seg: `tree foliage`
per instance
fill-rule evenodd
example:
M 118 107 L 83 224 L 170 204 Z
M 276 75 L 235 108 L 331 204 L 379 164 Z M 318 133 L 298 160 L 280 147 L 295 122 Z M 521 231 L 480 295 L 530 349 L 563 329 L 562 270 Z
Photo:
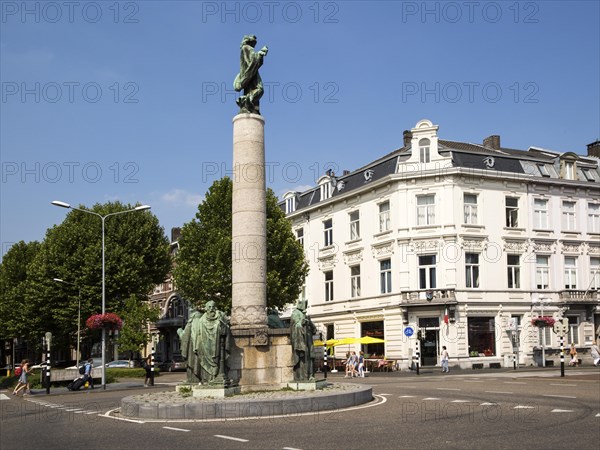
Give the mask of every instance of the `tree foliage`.
M 232 196 L 233 184 L 231 179 L 226 177 L 214 182 L 200 205 L 194 219 L 183 226 L 179 242 L 179 250 L 177 255 L 174 276 L 178 289 L 187 300 L 201 306 L 210 300 L 214 300 L 220 309 L 229 312 L 231 308 L 232 286 L 231 272 L 232 262 Z M 302 246 L 297 241 L 289 223 L 280 207 L 273 191 L 269 189 L 267 195 L 267 307 L 281 308 L 297 299 L 308 271 L 308 265 L 305 260 Z
M 119 350 L 123 352 L 128 351 L 132 353 L 140 351 L 145 344 L 151 339 L 148 330 L 148 323 L 155 322 L 159 319 L 159 308 L 149 306 L 145 299 L 134 296 L 130 296 L 126 301 L 124 306 L 120 312 L 120 316 L 123 320 L 123 326 L 119 334 Z
M 12 246 L 4 256 L 0 268 L 0 340 L 10 339 L 26 335 L 30 316 L 37 314 L 25 300 L 25 294 L 28 278 L 29 265 L 40 250 L 41 244 L 36 241 L 27 243 L 20 241 Z
M 81 314 L 82 322 L 93 313 L 101 313 L 102 293 L 102 223 L 100 217 L 72 209 L 61 224 L 48 229 L 44 240 L 26 268 L 26 282 L 21 285 L 24 297 L 22 306 L 28 315 L 22 319 L 23 326 L 18 335 L 30 338 L 39 338 L 46 331 L 53 332 L 53 341 L 58 345 L 75 342 L 79 297 L 81 291 Z M 171 266 L 167 239 L 156 217 L 148 211 L 139 211 L 105 218 L 105 252 L 106 312 L 117 312 L 124 306 L 124 300 L 135 294 L 144 295 L 151 291 L 154 285 L 164 281 Z M 132 205 L 125 205 L 118 202 L 111 202 L 104 204 L 96 204 L 90 210 L 102 215 L 132 209 Z M 72 284 L 56 283 L 52 278 L 58 278 Z M 81 205 L 79 209 L 88 209 Z

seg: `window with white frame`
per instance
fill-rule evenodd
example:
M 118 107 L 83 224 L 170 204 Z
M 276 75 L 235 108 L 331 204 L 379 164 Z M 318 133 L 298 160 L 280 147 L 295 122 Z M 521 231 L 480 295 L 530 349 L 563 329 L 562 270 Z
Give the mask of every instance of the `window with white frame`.
M 296 207 L 296 196 L 294 195 L 290 195 L 292 196 L 287 197 L 285 201 L 286 214 L 289 214 L 295 211 Z
M 582 169 L 582 172 L 586 180 L 589 181 L 594 182 L 595 180 L 593 173 L 590 169 L 584 168 L 586 169 Z
M 514 228 L 518 227 L 518 203 L 519 199 L 515 197 L 505 197 L 505 205 L 506 227 L 509 228 Z
M 325 301 L 332 301 L 334 298 L 333 272 L 334 271 L 326 271 L 325 273 L 324 271 L 325 285 Z
M 539 346 L 542 346 L 547 347 L 552 345 L 551 339 L 552 337 L 551 327 L 542 327 L 538 328 L 538 342 Z
M 420 159 L 420 163 L 426 163 L 430 162 L 430 140 L 428 139 L 421 139 L 419 142 Z
M 577 289 L 577 257 L 567 256 L 564 259 L 564 283 L 565 289 Z
M 328 219 L 323 222 L 324 232 L 324 246 L 327 247 L 333 245 L 333 234 L 332 219 Z
M 572 201 L 562 201 L 562 229 L 565 231 L 574 231 L 576 228 L 576 202 Z
M 320 185 L 320 200 L 322 201 L 330 198 L 332 194 L 332 189 L 331 182 L 329 178 L 324 178 Z
M 465 256 L 466 282 L 466 288 L 479 288 L 479 254 L 475 253 L 466 253 Z
M 392 288 L 392 281 L 391 260 L 387 259 L 380 261 L 380 290 L 381 294 L 391 293 Z
M 533 225 L 535 229 L 549 229 L 548 212 L 548 199 L 534 199 L 534 223 Z
M 578 316 L 568 316 L 569 326 L 568 337 L 567 341 L 572 343 L 578 346 L 580 341 L 579 338 L 579 325 L 580 325 Z
M 564 165 L 564 175 L 566 179 L 573 180 L 575 179 L 575 164 L 572 162 L 565 162 Z
M 431 225 L 435 223 L 435 197 L 434 193 L 429 195 L 423 195 L 417 197 L 417 225 Z
M 588 203 L 588 232 L 596 233 L 600 233 L 600 203 Z
M 520 288 L 520 256 L 517 254 L 508 254 L 507 257 L 507 266 L 508 288 L 515 289 Z
M 537 289 L 549 289 L 549 255 L 536 255 L 536 283 Z
M 390 228 L 390 205 L 389 201 L 379 204 L 379 231 L 382 232 L 388 231 Z
M 600 290 L 600 257 L 590 257 L 590 289 L 596 290 Z
M 360 238 L 360 218 L 359 211 L 354 211 L 349 213 L 350 229 L 350 240 L 356 240 Z
M 303 228 L 298 228 L 296 231 L 296 239 L 300 244 L 303 248 L 304 246 L 304 232 Z
M 419 289 L 436 289 L 436 255 L 423 255 L 418 257 L 419 267 Z
M 467 224 L 473 224 L 473 225 L 478 223 L 478 203 L 477 205 L 478 198 L 476 194 L 464 193 L 463 199 L 464 207 L 464 223 Z
M 361 276 L 360 265 L 350 266 L 351 277 L 350 275 L 351 285 L 351 296 L 352 298 L 361 296 Z

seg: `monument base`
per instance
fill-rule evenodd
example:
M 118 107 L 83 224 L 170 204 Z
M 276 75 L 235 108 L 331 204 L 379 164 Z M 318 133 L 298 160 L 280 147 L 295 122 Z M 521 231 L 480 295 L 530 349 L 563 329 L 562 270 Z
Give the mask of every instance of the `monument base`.
M 288 382 L 287 387 L 293 390 L 298 391 L 314 391 L 318 390 L 323 389 L 328 385 L 328 381 L 324 379 L 308 381 L 294 381 Z
M 229 376 L 241 389 L 241 393 L 271 390 L 279 390 L 287 386 L 289 380 L 293 378 L 292 363 L 292 350 L 288 328 L 273 329 L 259 328 L 255 330 L 249 329 L 232 329 L 235 344 L 232 348 L 228 362 L 229 370 Z M 268 337 L 265 345 L 257 345 L 256 335 L 263 336 L 266 330 Z M 258 342 L 263 344 L 262 337 Z
M 221 398 L 230 397 L 241 393 L 241 389 L 240 386 L 232 386 L 228 387 L 215 385 L 196 385 L 192 387 L 192 396 L 196 398 Z

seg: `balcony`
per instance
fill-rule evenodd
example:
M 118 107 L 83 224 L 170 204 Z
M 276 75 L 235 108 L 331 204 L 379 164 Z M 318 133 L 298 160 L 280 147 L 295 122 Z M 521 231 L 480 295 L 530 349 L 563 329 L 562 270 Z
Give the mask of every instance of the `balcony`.
M 580 290 L 564 290 L 559 292 L 559 302 L 565 304 L 596 304 L 600 303 L 600 296 L 598 290 L 590 290 L 586 291 Z
M 433 305 L 456 304 L 455 290 L 445 288 L 443 289 L 429 289 L 401 292 L 401 305 Z

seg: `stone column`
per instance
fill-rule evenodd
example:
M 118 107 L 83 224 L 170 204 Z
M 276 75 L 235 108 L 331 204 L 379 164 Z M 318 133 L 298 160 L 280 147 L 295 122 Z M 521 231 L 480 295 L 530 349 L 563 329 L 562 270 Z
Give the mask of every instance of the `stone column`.
M 259 114 L 237 114 L 233 119 L 233 168 L 232 231 L 232 299 L 231 322 L 232 330 L 258 330 L 267 328 L 266 301 L 266 199 L 264 133 L 264 118 Z

